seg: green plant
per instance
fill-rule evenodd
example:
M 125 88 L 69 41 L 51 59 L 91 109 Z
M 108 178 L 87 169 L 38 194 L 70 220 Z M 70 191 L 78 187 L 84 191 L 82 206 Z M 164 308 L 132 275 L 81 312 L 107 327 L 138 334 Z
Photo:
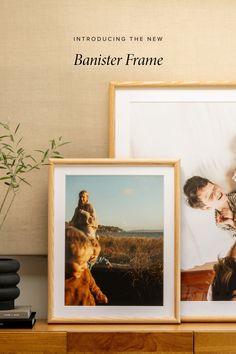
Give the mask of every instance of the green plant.
M 23 137 L 18 137 L 20 124 L 19 123 L 13 131 L 9 124 L 0 122 L 0 186 L 3 187 L 3 197 L 0 204 L 0 229 L 1 229 L 7 217 L 11 207 L 22 183 L 29 185 L 31 185 L 27 179 L 27 175 L 33 170 L 38 170 L 43 166 L 48 164 L 47 162 L 48 158 L 63 158 L 58 150 L 58 149 L 69 142 L 62 142 L 62 137 L 50 140 L 50 146 L 45 150 L 33 150 L 38 156 L 34 156 L 26 151 L 22 145 Z

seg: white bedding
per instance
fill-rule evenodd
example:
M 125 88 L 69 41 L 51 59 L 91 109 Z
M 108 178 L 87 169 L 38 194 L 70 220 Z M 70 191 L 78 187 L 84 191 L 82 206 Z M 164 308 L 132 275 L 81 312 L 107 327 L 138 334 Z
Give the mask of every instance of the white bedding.
M 235 161 L 236 155 L 236 102 L 231 102 L 159 102 L 147 103 L 143 102 L 130 104 L 130 157 L 163 159 L 168 158 L 181 158 L 181 190 L 187 178 L 197 175 L 208 178 L 212 181 L 220 185 L 228 192 L 236 189 L 236 183 L 232 178 L 236 165 Z M 234 241 L 230 235 L 216 227 L 214 221 L 214 211 L 204 211 L 192 209 L 187 207 L 182 192 L 182 215 L 181 238 L 182 269 L 187 269 L 209 262 L 215 261 L 218 256 L 224 256 Z

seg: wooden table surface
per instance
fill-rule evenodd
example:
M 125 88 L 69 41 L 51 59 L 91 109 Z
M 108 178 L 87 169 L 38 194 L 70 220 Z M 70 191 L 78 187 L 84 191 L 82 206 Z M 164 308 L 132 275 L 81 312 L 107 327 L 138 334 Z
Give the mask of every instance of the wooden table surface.
M 0 353 L 90 353 L 94 352 L 101 353 L 136 353 L 179 354 L 188 354 L 192 353 L 203 354 L 236 354 L 236 323 L 188 323 L 164 325 L 158 324 L 90 324 L 47 324 L 47 322 L 38 319 L 33 329 L 0 329 Z

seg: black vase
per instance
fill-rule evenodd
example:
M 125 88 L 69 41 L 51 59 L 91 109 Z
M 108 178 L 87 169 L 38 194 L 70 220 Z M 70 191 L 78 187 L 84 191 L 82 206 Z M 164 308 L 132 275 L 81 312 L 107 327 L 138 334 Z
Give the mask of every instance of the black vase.
M 0 310 L 6 310 L 13 309 L 14 307 L 14 300 L 19 296 L 20 292 L 19 288 L 16 285 L 19 283 L 20 279 L 19 275 L 17 273 L 20 267 L 20 265 L 18 261 L 14 259 L 4 258 L 0 258 Z

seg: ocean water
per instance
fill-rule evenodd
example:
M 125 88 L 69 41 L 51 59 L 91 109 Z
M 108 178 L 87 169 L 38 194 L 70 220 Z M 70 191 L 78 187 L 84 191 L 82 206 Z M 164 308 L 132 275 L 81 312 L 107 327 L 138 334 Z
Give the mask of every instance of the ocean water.
M 125 231 L 115 232 L 109 231 L 97 232 L 98 235 L 102 236 L 127 237 L 140 237 L 155 238 L 163 236 L 163 231 L 138 231 L 140 230 L 136 231 L 135 230 L 133 231 Z

